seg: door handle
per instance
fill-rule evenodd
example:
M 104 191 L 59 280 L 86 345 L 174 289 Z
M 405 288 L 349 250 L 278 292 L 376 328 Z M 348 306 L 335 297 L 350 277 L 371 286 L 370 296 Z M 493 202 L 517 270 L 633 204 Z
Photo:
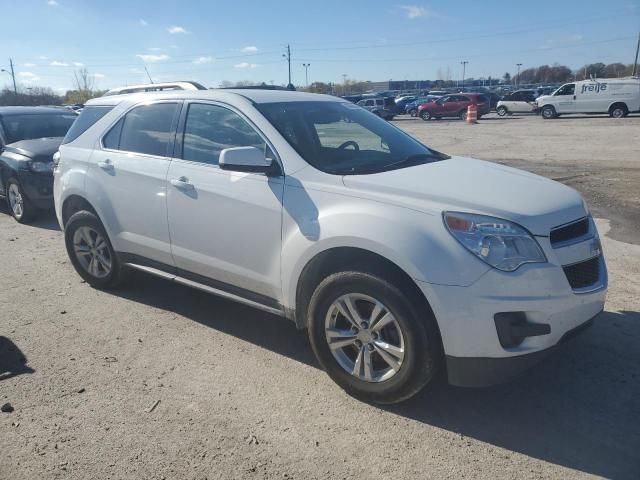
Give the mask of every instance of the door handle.
M 173 186 L 179 189 L 186 190 L 192 190 L 195 188 L 193 184 L 189 182 L 188 178 L 184 176 L 182 176 L 177 179 L 171 179 L 170 182 Z
M 102 169 L 106 171 L 112 171 L 114 170 L 114 166 L 110 159 L 105 159 L 104 161 L 98 162 L 98 166 Z

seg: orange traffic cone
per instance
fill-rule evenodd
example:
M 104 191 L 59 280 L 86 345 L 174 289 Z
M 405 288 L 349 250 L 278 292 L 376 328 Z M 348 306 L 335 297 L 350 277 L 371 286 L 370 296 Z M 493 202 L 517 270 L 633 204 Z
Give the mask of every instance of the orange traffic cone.
M 467 109 L 466 122 L 468 124 L 474 124 L 478 123 L 477 120 L 477 109 L 476 105 L 472 104 L 470 104 Z

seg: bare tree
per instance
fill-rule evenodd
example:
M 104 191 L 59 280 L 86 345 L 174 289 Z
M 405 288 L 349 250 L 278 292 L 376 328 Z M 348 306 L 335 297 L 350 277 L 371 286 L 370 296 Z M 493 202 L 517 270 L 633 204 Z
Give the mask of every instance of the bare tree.
M 87 68 L 82 68 L 74 72 L 74 80 L 75 86 L 78 91 L 92 92 L 95 86 L 95 77 L 88 72 Z

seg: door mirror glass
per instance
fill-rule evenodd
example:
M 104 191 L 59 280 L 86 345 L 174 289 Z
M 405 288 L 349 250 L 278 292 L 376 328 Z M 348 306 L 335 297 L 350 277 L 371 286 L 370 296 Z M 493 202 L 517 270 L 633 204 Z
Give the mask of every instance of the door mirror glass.
M 220 169 L 241 172 L 264 173 L 269 173 L 273 171 L 273 160 L 266 157 L 263 151 L 255 147 L 235 147 L 223 149 L 220 153 L 219 162 Z

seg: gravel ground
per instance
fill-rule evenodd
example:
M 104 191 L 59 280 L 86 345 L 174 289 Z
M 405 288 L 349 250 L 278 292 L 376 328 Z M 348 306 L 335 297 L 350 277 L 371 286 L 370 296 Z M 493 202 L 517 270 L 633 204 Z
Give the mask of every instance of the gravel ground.
M 0 213 L 0 312 L 0 405 L 10 403 L 15 411 L 0 414 L 0 479 L 209 479 L 476 478 L 517 479 L 602 477 L 638 480 L 640 473 L 640 246 L 615 239 L 635 235 L 633 228 L 617 227 L 605 217 L 598 220 L 610 272 L 610 293 L 606 309 L 592 327 L 524 377 L 504 386 L 482 389 L 465 389 L 436 384 L 403 405 L 385 408 L 364 404 L 345 395 L 317 366 L 304 335 L 288 321 L 139 273 L 125 290 L 100 293 L 81 282 L 67 260 L 61 234 L 51 216 L 30 227 L 17 224 L 2 209 Z M 638 174 L 638 120 L 581 119 L 551 122 L 513 117 L 470 126 L 452 122 L 400 121 L 396 123 L 444 151 L 511 163 L 535 170 L 555 169 L 553 175 L 567 176 L 602 165 L 599 175 L 605 179 L 619 168 L 618 180 L 606 189 L 593 179 L 575 185 L 592 198 L 591 185 L 617 203 L 614 209 L 622 220 L 638 203 L 638 190 L 626 189 L 629 176 Z

